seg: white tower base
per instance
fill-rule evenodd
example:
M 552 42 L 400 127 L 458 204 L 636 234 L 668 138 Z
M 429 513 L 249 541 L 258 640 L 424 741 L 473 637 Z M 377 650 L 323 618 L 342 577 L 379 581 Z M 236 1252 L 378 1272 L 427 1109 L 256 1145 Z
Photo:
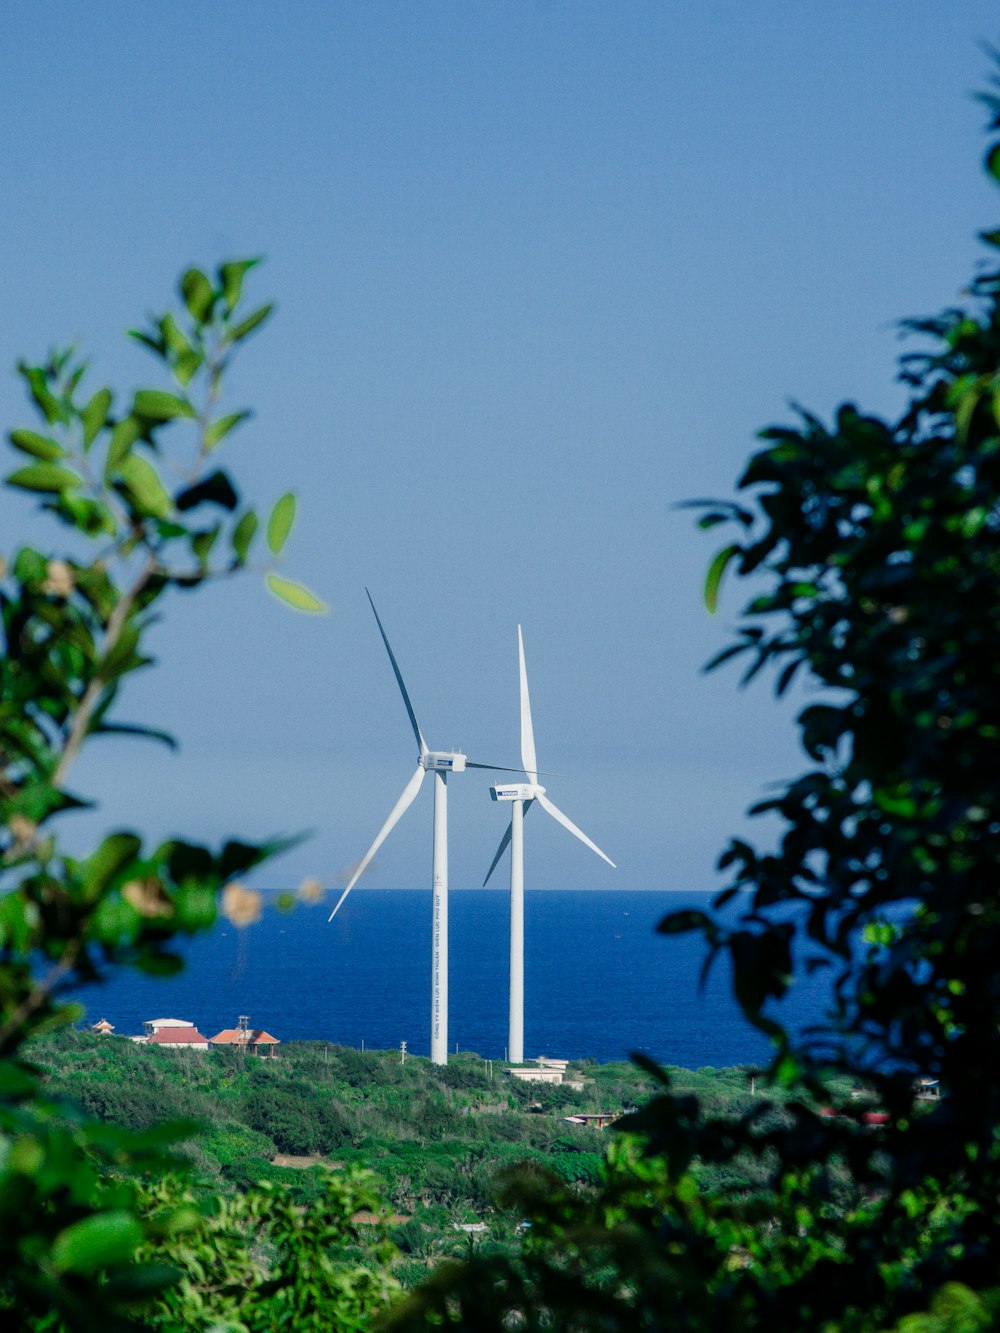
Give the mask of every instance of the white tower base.
M 524 889 L 523 866 L 523 800 L 518 799 L 512 802 L 510 894 L 510 961 L 508 1058 L 511 1063 L 523 1064 L 524 988 Z
M 447 774 L 440 770 L 434 770 L 432 933 L 431 1061 L 437 1065 L 446 1065 L 448 1060 L 448 896 L 447 799 Z

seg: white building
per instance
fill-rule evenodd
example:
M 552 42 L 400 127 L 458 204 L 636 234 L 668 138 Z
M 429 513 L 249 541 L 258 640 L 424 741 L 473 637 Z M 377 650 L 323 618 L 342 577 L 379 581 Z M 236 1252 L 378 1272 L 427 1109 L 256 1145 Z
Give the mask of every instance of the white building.
M 512 1067 L 506 1071 L 507 1076 L 518 1080 L 556 1085 L 563 1084 L 569 1060 L 537 1057 L 525 1065 Z
M 170 1018 L 161 1018 L 144 1022 L 144 1035 L 129 1038 L 137 1043 L 176 1049 L 192 1049 L 207 1051 L 211 1048 L 208 1039 L 201 1034 L 190 1021 Z

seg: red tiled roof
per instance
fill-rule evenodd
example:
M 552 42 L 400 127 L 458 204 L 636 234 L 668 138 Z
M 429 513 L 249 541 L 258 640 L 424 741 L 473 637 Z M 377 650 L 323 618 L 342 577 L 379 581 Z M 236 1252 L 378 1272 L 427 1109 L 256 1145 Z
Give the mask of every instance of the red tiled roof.
M 280 1044 L 280 1040 L 274 1037 L 262 1029 L 248 1030 L 245 1037 L 239 1029 L 224 1029 L 210 1040 L 212 1044 L 242 1044 L 245 1040 L 246 1044 Z
M 175 1027 L 161 1028 L 148 1037 L 147 1044 L 209 1044 L 207 1039 L 193 1027 Z

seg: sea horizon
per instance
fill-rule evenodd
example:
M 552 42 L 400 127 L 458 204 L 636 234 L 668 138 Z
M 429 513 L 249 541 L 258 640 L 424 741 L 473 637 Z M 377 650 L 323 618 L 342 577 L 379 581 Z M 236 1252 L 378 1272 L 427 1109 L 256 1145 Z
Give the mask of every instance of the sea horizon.
M 85 1007 L 85 1024 L 107 1018 L 121 1035 L 139 1035 L 146 1020 L 166 1015 L 190 1019 L 207 1038 L 236 1023 L 240 1013 L 281 1040 L 319 1040 L 347 1046 L 389 1049 L 405 1041 L 410 1054 L 429 1054 L 430 1000 L 430 889 L 364 889 L 352 894 L 331 924 L 327 921 L 332 901 L 280 911 L 269 902 L 259 923 L 239 928 L 222 919 L 210 931 L 182 942 L 185 971 L 168 979 L 116 968 L 100 985 L 79 988 L 72 993 Z M 724 962 L 713 969 L 702 993 L 697 987 L 706 947 L 698 935 L 662 936 L 654 928 L 665 912 L 684 905 L 704 908 L 716 891 L 532 889 L 525 896 L 525 1054 L 609 1062 L 639 1051 L 663 1063 L 687 1067 L 767 1064 L 773 1047 L 747 1023 L 732 995 Z M 508 889 L 474 889 L 450 893 L 449 1046 L 495 1059 L 504 1058 L 507 1041 L 509 956 Z M 796 1030 L 820 1018 L 829 992 L 816 978 L 801 978 L 775 1016 Z

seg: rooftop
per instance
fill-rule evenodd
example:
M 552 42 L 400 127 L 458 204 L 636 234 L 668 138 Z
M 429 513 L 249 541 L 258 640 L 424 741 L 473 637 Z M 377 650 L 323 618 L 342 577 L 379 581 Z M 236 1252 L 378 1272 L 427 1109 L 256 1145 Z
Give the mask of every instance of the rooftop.
M 262 1029 L 249 1029 L 245 1031 L 238 1029 L 224 1029 L 211 1039 L 212 1044 L 280 1044 L 280 1040 L 268 1033 Z
M 189 1024 L 184 1026 L 168 1026 L 155 1031 L 147 1038 L 147 1044 L 166 1045 L 209 1045 L 208 1039 Z

